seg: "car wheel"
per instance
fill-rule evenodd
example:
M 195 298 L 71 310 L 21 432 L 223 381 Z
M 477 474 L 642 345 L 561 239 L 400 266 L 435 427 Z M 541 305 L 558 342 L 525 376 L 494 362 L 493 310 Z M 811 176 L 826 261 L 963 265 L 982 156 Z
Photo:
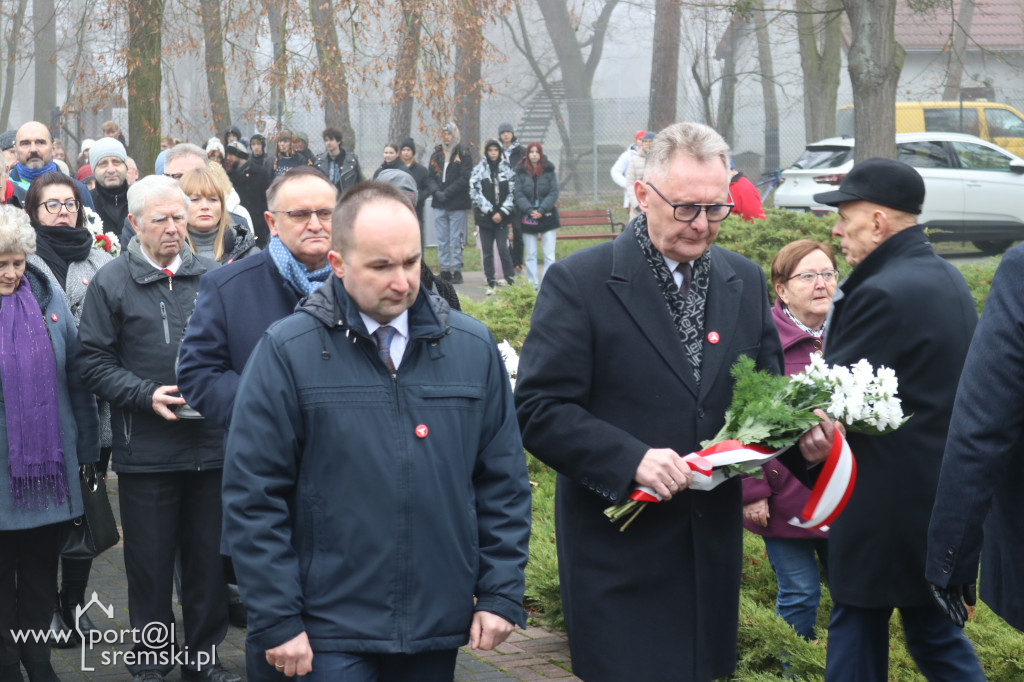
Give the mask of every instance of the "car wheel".
M 981 240 L 977 241 L 973 241 L 972 244 L 983 253 L 991 255 L 997 255 L 1003 253 L 1012 245 L 1013 241 L 1011 240 Z

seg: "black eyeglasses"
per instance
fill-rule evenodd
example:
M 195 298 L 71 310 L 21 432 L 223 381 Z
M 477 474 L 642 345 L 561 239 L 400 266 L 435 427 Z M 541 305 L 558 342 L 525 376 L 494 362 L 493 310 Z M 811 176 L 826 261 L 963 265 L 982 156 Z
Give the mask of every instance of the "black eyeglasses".
M 333 209 L 319 209 L 315 210 L 301 209 L 286 211 L 270 211 L 273 213 L 282 213 L 288 216 L 288 218 L 297 224 L 305 224 L 309 222 L 314 213 L 320 222 L 325 224 L 330 221 L 333 213 Z
M 49 200 L 41 203 L 48 213 L 56 214 L 60 212 L 61 207 L 65 208 L 70 213 L 78 212 L 81 204 L 78 200 L 72 199 L 65 202 L 61 202 L 57 200 Z
M 810 271 L 806 272 L 798 273 L 790 277 L 789 280 L 798 279 L 805 284 L 811 284 L 815 283 L 818 277 L 821 277 L 823 282 L 827 285 L 835 282 L 839 274 L 837 270 L 826 270 L 819 273 Z
M 671 203 L 651 182 L 645 182 L 650 188 L 660 197 L 673 208 L 675 221 L 688 223 L 692 222 L 698 218 L 703 209 L 708 222 L 720 222 L 729 216 L 734 205 L 733 203 L 713 204 L 703 204 Z

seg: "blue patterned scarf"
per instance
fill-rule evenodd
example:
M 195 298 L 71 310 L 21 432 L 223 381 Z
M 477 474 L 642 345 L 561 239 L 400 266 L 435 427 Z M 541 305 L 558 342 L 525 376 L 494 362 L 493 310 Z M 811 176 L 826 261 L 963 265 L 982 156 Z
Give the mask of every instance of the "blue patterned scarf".
M 308 296 L 318 289 L 322 283 L 327 280 L 332 271 L 329 264 L 315 271 L 308 271 L 306 266 L 297 261 L 290 251 L 277 236 L 272 236 L 268 248 L 271 258 L 281 274 L 301 296 Z
M 31 169 L 23 166 L 20 162 L 16 164 L 16 168 L 21 181 L 21 185 L 27 189 L 28 185 L 38 177 L 43 174 L 49 172 L 60 172 L 59 168 L 52 159 L 48 164 L 38 169 Z
M 51 495 L 57 505 L 63 504 L 70 495 L 66 473 L 59 414 L 55 357 L 43 315 L 24 274 L 17 289 L 0 301 L 0 380 L 2 384 L 7 431 L 10 490 L 15 507 L 47 508 Z

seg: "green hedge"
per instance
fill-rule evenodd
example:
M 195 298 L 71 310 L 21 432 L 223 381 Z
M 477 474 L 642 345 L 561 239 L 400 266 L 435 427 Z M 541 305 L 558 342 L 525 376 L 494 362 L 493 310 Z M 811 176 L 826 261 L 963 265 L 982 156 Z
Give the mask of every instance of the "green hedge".
M 776 583 L 760 537 L 745 532 L 739 627 L 739 661 L 734 681 L 783 681 L 778 652 L 785 652 L 794 679 L 818 680 L 823 678 L 827 641 L 827 625 L 831 602 L 827 587 L 823 585 L 817 628 L 821 638 L 813 643 L 802 640 L 774 611 Z M 528 468 L 533 488 L 533 530 L 530 542 L 531 559 L 526 571 L 527 584 L 526 597 L 532 621 L 554 629 L 564 628 L 558 581 L 554 520 L 555 472 L 527 453 Z M 767 220 L 751 223 L 730 219 L 723 223 L 717 244 L 747 256 L 767 270 L 777 250 L 795 239 L 810 238 L 830 243 L 834 216 L 823 217 L 769 210 Z M 1020 645 L 1020 635 L 980 603 L 975 617 L 964 630 L 976 647 L 989 680 L 998 682 L 1024 679 L 1024 649 Z M 531 286 L 518 286 L 500 290 L 481 304 L 464 300 L 464 311 L 486 323 L 498 341 L 506 339 L 519 351 L 526 335 L 535 298 Z M 890 628 L 890 680 L 896 682 L 922 680 L 904 645 L 898 614 L 893 617 Z M 998 261 L 994 258 L 961 267 L 980 312 Z M 840 269 L 843 276 L 850 270 L 840 256 Z

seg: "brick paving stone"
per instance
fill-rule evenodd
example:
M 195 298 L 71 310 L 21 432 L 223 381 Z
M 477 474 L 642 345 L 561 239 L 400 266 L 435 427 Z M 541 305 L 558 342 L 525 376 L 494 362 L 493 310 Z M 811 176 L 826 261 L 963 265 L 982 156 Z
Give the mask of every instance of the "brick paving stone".
M 527 680 L 550 679 L 555 676 L 559 679 L 574 679 L 551 661 L 568 661 L 568 646 L 564 636 L 533 625 L 524 631 L 517 630 L 494 652 L 460 650 L 457 657 L 455 682 L 482 682 L 494 680 Z M 130 630 L 127 599 L 127 581 L 123 561 L 123 547 L 120 543 L 94 560 L 86 599 L 95 591 L 99 602 L 114 609 L 112 622 L 97 607 L 90 608 L 89 615 L 99 628 L 117 633 Z M 129 676 L 122 663 L 108 666 L 98 665 L 104 652 L 108 657 L 131 649 L 130 638 L 127 644 L 99 644 L 87 655 L 87 661 L 95 670 L 83 672 L 81 668 L 81 646 L 70 649 L 53 649 L 51 660 L 58 675 L 64 682 L 102 682 L 127 680 Z M 245 631 L 230 626 L 226 638 L 218 648 L 218 655 L 223 665 L 245 678 Z M 120 520 L 116 473 L 112 472 L 108 477 L 108 491 L 116 520 Z M 181 642 L 182 614 L 176 598 L 172 601 L 177 637 Z M 167 682 L 178 682 L 182 679 L 177 668 L 166 676 Z

